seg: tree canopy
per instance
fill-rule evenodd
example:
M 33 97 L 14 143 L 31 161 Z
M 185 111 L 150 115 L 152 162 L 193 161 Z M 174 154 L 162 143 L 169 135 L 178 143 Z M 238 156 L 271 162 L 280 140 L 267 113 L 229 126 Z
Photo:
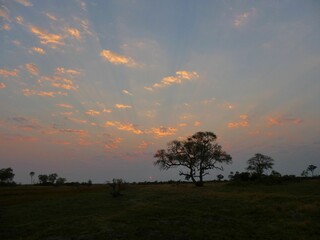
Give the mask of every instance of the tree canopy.
M 247 170 L 251 172 L 252 174 L 256 174 L 258 176 L 262 176 L 265 171 L 271 169 L 274 164 L 274 159 L 266 155 L 260 154 L 261 153 L 256 153 L 254 157 L 250 158 L 247 162 L 248 165 Z
M 175 140 L 168 143 L 167 150 L 162 149 L 157 151 L 157 152 L 154 156 L 157 160 L 153 163 L 159 166 L 163 171 L 175 167 L 183 167 L 187 169 L 186 171 L 181 170 L 179 174 L 189 180 L 190 180 L 198 186 L 203 186 L 203 177 L 209 174 L 209 169 L 216 169 L 223 170 L 222 163 L 228 164 L 232 163 L 232 157 L 224 151 L 220 145 L 216 143 L 217 137 L 213 132 L 198 132 L 182 141 Z
M 3 184 L 9 184 L 13 182 L 13 179 L 15 175 L 12 168 L 3 168 L 1 169 L 0 170 L 0 183 Z

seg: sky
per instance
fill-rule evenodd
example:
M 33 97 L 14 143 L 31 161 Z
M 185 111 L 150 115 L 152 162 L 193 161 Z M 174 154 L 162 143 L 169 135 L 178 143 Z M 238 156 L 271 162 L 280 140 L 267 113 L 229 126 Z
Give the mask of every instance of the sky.
M 233 157 L 233 164 L 224 166 L 225 177 L 232 171 L 245 171 L 246 161 L 256 153 L 268 155 L 275 160 L 274 169 L 283 174 L 299 174 L 311 164 L 319 166 L 315 173 L 319 174 L 320 158 L 320 2 L 315 0 L 252 1 L 130 0 L 94 0 L 90 1 L 72 0 L 0 0 L 0 168 L 13 167 L 16 182 L 29 183 L 31 170 L 37 175 L 55 173 L 69 181 L 91 181 L 101 183 L 120 177 L 127 181 L 161 181 L 180 178 L 177 169 L 161 171 L 153 163 L 156 150 L 166 148 L 168 142 L 176 139 L 181 140 L 199 131 L 212 131 L 218 136 L 218 143 Z M 207 180 L 215 179 L 219 171 L 212 171 Z

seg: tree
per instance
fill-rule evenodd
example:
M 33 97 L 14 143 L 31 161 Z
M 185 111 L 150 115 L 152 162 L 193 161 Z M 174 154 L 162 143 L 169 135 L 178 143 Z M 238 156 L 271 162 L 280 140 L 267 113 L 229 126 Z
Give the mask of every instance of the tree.
M 225 177 L 221 174 L 218 174 L 217 177 L 218 181 L 220 181 Z
M 273 169 L 272 168 L 274 160 L 270 157 L 259 153 L 256 153 L 254 157 L 250 158 L 247 162 L 248 165 L 247 170 L 251 172 L 252 174 L 256 174 L 259 177 L 261 177 L 265 170 Z
M 313 178 L 314 170 L 318 167 L 314 165 L 309 165 L 307 169 L 307 172 L 311 172 L 311 175 Z
M 48 183 L 48 175 L 44 174 L 40 175 L 38 175 L 39 183 L 42 185 L 47 185 Z
M 56 185 L 61 185 L 65 184 L 66 180 L 66 178 L 65 178 L 60 177 L 56 179 Z
M 33 184 L 33 178 L 35 174 L 35 172 L 31 171 L 29 174 L 31 178 L 31 184 Z
M 58 176 L 58 174 L 56 173 L 51 173 L 53 174 L 49 174 L 48 178 L 48 182 L 53 185 L 55 182 Z
M 180 171 L 179 175 L 184 176 L 186 180 L 190 180 L 197 186 L 203 186 L 203 177 L 209 174 L 209 169 L 216 169 L 223 170 L 223 166 L 217 166 L 217 164 L 221 164 L 223 163 L 228 164 L 232 163 L 232 157 L 224 151 L 220 145 L 216 143 L 217 136 L 211 132 L 198 132 L 182 141 L 175 140 L 168 143 L 167 150 L 162 149 L 157 151 L 157 153 L 153 156 L 157 159 L 153 164 L 159 166 L 161 170 L 167 170 L 176 167 L 183 167 L 187 169 L 187 171 Z
M 12 168 L 3 168 L 1 169 L 0 170 L 0 183 L 3 184 L 8 184 L 13 183 L 13 179 L 15 175 Z

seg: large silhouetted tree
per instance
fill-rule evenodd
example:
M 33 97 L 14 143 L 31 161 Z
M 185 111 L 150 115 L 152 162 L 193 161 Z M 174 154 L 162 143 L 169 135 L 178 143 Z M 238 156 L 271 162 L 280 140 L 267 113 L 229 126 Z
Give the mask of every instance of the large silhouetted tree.
M 167 150 L 162 149 L 157 151 L 157 152 L 154 156 L 157 160 L 153 163 L 159 166 L 163 171 L 175 167 L 183 167 L 187 169 L 186 171 L 181 170 L 180 175 L 185 177 L 187 181 L 191 179 L 196 186 L 203 186 L 203 177 L 209 174 L 209 169 L 216 169 L 223 170 L 222 163 L 228 164 L 232 163 L 232 157 L 224 151 L 220 145 L 216 143 L 217 137 L 213 132 L 198 132 L 182 141 L 176 140 L 169 142 L 168 145 Z
M 3 168 L 1 169 L 0 170 L 0 183 L 3 184 L 8 184 L 13 183 L 13 179 L 15 175 L 12 168 Z
M 256 174 L 259 178 L 266 170 L 272 169 L 273 164 L 274 161 L 275 160 L 270 157 L 259 153 L 256 153 L 254 157 L 250 158 L 247 162 L 248 165 L 247 170 L 251 172 L 252 174 Z

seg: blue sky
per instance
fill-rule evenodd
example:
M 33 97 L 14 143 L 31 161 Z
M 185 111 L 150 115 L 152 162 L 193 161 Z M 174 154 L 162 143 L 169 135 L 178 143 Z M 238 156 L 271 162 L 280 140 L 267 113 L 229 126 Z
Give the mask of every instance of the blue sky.
M 19 182 L 29 182 L 29 172 L 34 171 L 37 175 L 55 172 L 71 181 L 85 181 L 104 182 L 113 178 L 122 178 L 128 181 L 160 180 L 177 179 L 177 170 L 161 172 L 153 164 L 153 156 L 157 149 L 165 148 L 168 141 L 182 139 L 198 131 L 211 131 L 217 134 L 218 141 L 233 158 L 233 164 L 226 167 L 223 173 L 227 176 L 230 171 L 244 171 L 248 159 L 258 152 L 271 156 L 275 159 L 274 169 L 284 174 L 300 174 L 310 163 L 320 167 L 320 106 L 320 27 L 320 5 L 318 1 L 116 1 L 35 1 L 21 0 L 11 1 L 1 0 L 0 8 L 0 167 L 12 167 L 16 174 L 15 180 Z M 208 179 L 215 179 L 220 172 L 213 171 Z

